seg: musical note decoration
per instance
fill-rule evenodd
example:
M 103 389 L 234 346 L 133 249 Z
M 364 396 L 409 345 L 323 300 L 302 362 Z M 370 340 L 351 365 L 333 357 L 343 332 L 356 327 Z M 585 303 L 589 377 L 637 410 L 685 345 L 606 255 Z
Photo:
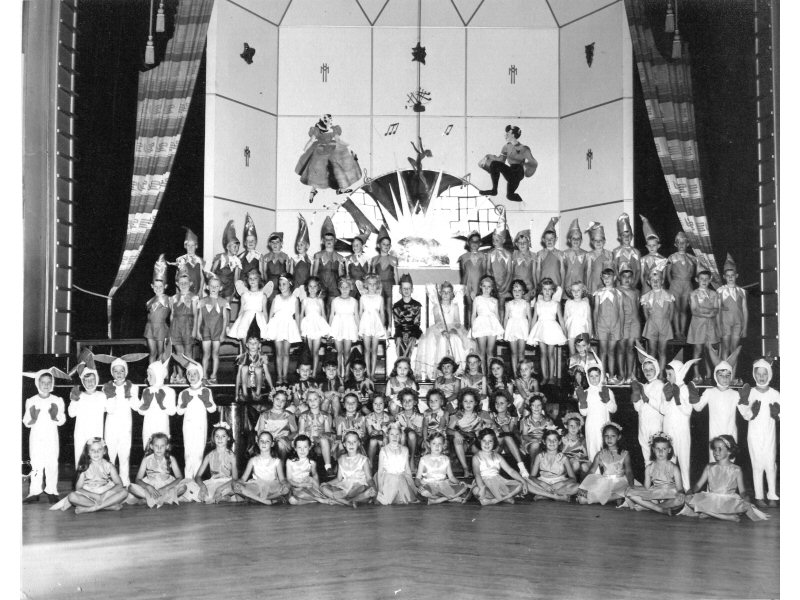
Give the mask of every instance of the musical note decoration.
M 256 49 L 252 47 L 246 42 L 243 43 L 244 49 L 240 56 L 248 65 L 253 63 L 253 57 L 256 51 Z
M 397 123 L 392 123 L 388 126 L 387 130 L 384 134 L 384 136 L 395 135 L 397 131 L 399 126 L 399 122 L 395 122 Z
M 445 136 L 449 136 L 449 135 L 453 128 L 453 124 L 449 124 L 446 128 L 443 134 Z
M 586 155 L 587 165 L 587 169 L 590 170 L 592 169 L 591 162 L 592 164 L 593 154 L 591 148 L 587 150 Z
M 431 93 L 419 87 L 416 91 L 410 92 L 407 95 L 407 102 L 405 108 L 412 107 L 414 112 L 420 113 L 425 111 L 425 104 L 431 101 Z
M 516 76 L 518 72 L 516 65 L 512 64 L 509 68 L 508 72 L 510 77 L 510 83 L 515 86 L 516 80 Z
M 249 146 L 245 146 L 244 150 L 245 164 L 246 167 L 249 167 L 249 160 L 251 156 L 251 151 L 249 148 Z
M 322 76 L 322 81 L 323 83 L 327 83 L 328 74 L 330 71 L 330 69 L 327 63 L 323 63 L 320 68 L 320 72 Z

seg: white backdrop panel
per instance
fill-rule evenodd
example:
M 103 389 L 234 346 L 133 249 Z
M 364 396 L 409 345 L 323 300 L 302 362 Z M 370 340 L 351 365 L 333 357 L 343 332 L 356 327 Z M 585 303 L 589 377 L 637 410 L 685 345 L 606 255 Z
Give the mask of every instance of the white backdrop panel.
M 278 109 L 280 115 L 301 115 L 330 113 L 334 115 L 368 115 L 370 111 L 370 87 L 371 37 L 369 27 L 351 27 L 345 28 L 319 27 L 289 28 L 281 27 L 279 39 L 279 92 Z M 327 82 L 323 82 L 320 69 L 325 63 L 328 67 Z
M 548 0 L 549 3 L 561 27 L 572 21 L 604 7 L 612 3 L 610 0 Z M 624 3 L 620 0 L 617 2 L 620 6 Z
M 480 29 L 471 27 L 467 36 L 467 116 L 495 116 L 500 115 L 536 117 L 558 116 L 558 30 L 514 30 L 495 28 Z M 516 67 L 513 85 L 509 70 Z

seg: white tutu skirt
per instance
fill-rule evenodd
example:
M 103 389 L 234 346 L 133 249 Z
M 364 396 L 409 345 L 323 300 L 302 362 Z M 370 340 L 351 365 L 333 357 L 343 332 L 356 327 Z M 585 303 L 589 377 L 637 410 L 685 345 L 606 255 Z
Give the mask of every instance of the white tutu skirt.
M 434 499 L 445 497 L 452 499 L 464 496 L 471 487 L 463 482 L 459 482 L 455 485 L 446 479 L 441 479 L 443 480 L 423 482 L 419 489 L 420 495 Z
M 227 333 L 229 336 L 237 339 L 242 339 L 246 337 L 251 324 L 255 317 L 261 339 L 267 339 L 267 322 L 263 315 L 260 311 L 245 311 L 241 313 L 233 324 L 229 326 Z
M 108 492 L 115 487 L 114 481 L 108 481 L 107 483 L 99 486 L 91 487 L 86 487 L 87 490 L 93 493 L 102 494 L 101 498 L 95 502 L 101 503 L 105 500 Z M 65 496 L 51 507 L 49 510 L 56 511 L 66 511 L 74 505 L 68 500 L 69 496 Z M 81 490 L 75 493 L 81 494 Z M 95 501 L 93 497 L 91 501 Z
M 325 483 L 321 485 L 321 489 L 326 490 L 339 500 L 349 501 L 365 493 L 370 497 L 375 497 L 376 493 L 374 488 L 365 484 L 356 482 L 339 480 L 334 482 Z
M 474 340 L 470 338 L 466 329 L 460 326 L 450 328 L 449 344 L 447 338 L 443 334 L 440 327 L 435 325 L 428 328 L 418 341 L 414 369 L 415 376 L 425 379 L 435 379 L 438 375 L 438 364 L 441 359 L 446 356 L 453 358 L 459 367 L 463 367 L 467 355 L 472 352 L 475 344 Z
M 540 319 L 534 326 L 527 339 L 527 343 L 536 346 L 541 342 L 548 345 L 561 345 L 565 344 L 567 340 L 558 322 L 554 321 Z
M 248 491 L 262 501 L 279 499 L 289 495 L 290 489 L 288 485 L 281 484 L 277 479 L 270 480 L 258 479 L 252 479 L 243 486 Z
M 769 519 L 767 515 L 736 494 L 725 494 L 710 492 L 700 492 L 693 495 L 687 495 L 685 508 L 678 514 L 686 516 L 697 516 L 697 513 L 713 513 L 727 515 L 745 514 L 750 519 L 754 521 Z
M 389 473 L 385 471 L 380 471 L 377 478 L 378 486 L 377 502 L 384 505 L 395 504 L 406 504 L 416 502 L 416 488 L 410 475 L 406 473 Z
M 301 321 L 300 332 L 301 336 L 308 339 L 318 339 L 332 335 L 329 323 L 320 314 L 307 314 Z
M 177 495 L 178 486 L 175 486 L 166 492 L 164 492 L 157 498 L 148 497 L 144 500 L 140 500 L 129 493 L 125 503 L 133 504 L 145 503 L 151 508 L 158 508 L 166 504 L 179 504 L 179 499 Z M 148 484 L 159 490 L 175 480 L 174 476 L 169 475 L 165 477 L 146 477 L 142 480 Z
M 606 504 L 610 500 L 614 500 L 624 498 L 625 494 L 629 487 L 627 479 L 623 476 L 611 476 L 607 477 L 600 474 L 588 474 L 580 484 L 579 493 L 586 498 L 587 503 L 598 503 L 602 505 Z
M 386 339 L 386 330 L 382 323 L 379 315 L 371 311 L 365 311 L 361 316 L 358 331 L 359 335 L 363 337 L 367 336 L 382 339 Z
M 229 477 L 220 477 L 218 478 L 211 478 L 203 481 L 207 489 L 207 494 L 203 502 L 207 504 L 212 504 L 216 502 L 214 497 L 217 492 L 221 494 L 228 494 L 224 501 L 240 501 L 240 498 L 232 495 L 232 479 Z M 187 490 L 179 499 L 185 501 L 201 502 L 199 485 L 192 479 L 187 481 Z
M 494 336 L 499 340 L 503 339 L 504 330 L 498 318 L 493 314 L 478 316 L 472 324 L 471 335 L 473 338 Z
M 290 318 L 284 318 L 280 317 L 276 314 L 269 322 L 266 329 L 266 339 L 277 341 L 287 341 L 290 343 L 297 343 L 301 341 L 300 333 L 294 319 Z
M 359 331 L 353 316 L 348 314 L 342 315 L 336 314 L 331 323 L 331 335 L 336 340 L 343 340 L 358 341 L 359 337 Z
M 552 488 L 552 492 L 561 495 L 570 496 L 577 493 L 579 488 L 578 483 L 565 477 L 552 478 L 542 477 L 536 478 L 528 478 L 528 492 L 532 494 L 541 494 L 542 492 L 551 493 L 550 486 Z
M 504 333 L 504 341 L 513 342 L 519 340 L 527 340 L 529 333 L 529 325 L 528 320 L 523 317 L 509 317 Z
M 484 477 L 483 481 L 486 488 L 486 499 L 497 499 L 505 497 L 515 489 L 520 484 L 515 480 L 511 479 L 507 479 L 497 474 L 496 476 Z

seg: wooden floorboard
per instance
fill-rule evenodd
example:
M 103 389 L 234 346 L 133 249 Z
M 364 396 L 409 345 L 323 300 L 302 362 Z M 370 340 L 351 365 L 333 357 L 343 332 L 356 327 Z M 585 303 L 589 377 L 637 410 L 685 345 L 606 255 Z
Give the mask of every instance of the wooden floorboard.
M 731 523 L 659 515 L 598 506 L 579 506 L 541 502 L 508 506 L 365 506 L 357 509 L 323 506 L 191 505 L 169 506 L 156 510 L 129 506 L 118 512 L 83 515 L 50 512 L 44 503 L 23 508 L 22 589 L 27 598 L 134 598 L 138 600 L 161 598 L 366 598 L 766 598 L 779 596 L 779 511 L 770 509 L 771 521 Z

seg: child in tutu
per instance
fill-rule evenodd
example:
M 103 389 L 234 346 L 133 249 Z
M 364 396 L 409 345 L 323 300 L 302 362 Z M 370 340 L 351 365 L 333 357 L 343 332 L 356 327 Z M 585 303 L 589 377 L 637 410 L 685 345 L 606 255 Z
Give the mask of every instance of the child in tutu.
M 513 504 L 515 495 L 527 493 L 527 482 L 521 475 L 512 469 L 496 450 L 499 444 L 496 434 L 491 428 L 484 428 L 477 433 L 481 449 L 472 457 L 472 465 L 475 478 L 474 494 L 482 505 L 497 504 L 503 502 Z M 501 469 L 515 481 L 510 481 L 499 475 Z
M 458 403 L 458 411 L 450 416 L 447 433 L 453 437 L 453 446 L 466 478 L 473 477 L 466 459 L 466 448 L 471 448 L 474 453 L 479 452 L 477 432 L 491 425 L 491 417 L 485 411 L 479 411 L 479 398 L 477 390 L 470 388 L 464 388 L 459 392 Z
M 622 427 L 615 423 L 609 422 L 602 427 L 603 448 L 595 455 L 589 472 L 580 485 L 578 493 L 578 502 L 585 504 L 598 503 L 604 505 L 610 500 L 616 500 L 618 505 L 623 504 L 626 490 L 634 485 L 634 481 L 628 452 L 619 448 L 621 437 Z
M 207 503 L 216 503 L 227 500 L 239 500 L 233 496 L 232 482 L 238 479 L 238 473 L 235 455 L 231 449 L 233 441 L 230 432 L 230 425 L 224 422 L 219 422 L 212 427 L 212 442 L 214 446 L 212 450 L 206 454 L 193 480 L 187 487 L 186 496 L 195 501 Z M 212 476 L 204 481 L 202 477 L 208 467 Z
M 379 464 L 377 476 L 378 487 L 377 502 L 384 505 L 395 504 L 405 504 L 418 502 L 410 465 L 410 456 L 408 448 L 400 443 L 403 432 L 401 424 L 394 422 L 389 425 L 387 434 L 388 442 L 381 450 L 379 456 Z
M 541 281 L 541 295 L 537 298 L 534 308 L 532 327 L 527 342 L 535 346 L 541 344 L 540 359 L 543 383 L 556 384 L 558 370 L 558 358 L 557 347 L 564 345 L 567 341 L 563 331 L 563 318 L 560 303 L 553 298 L 556 288 L 556 283 L 552 279 L 546 278 Z
M 336 503 L 356 508 L 358 503 L 368 502 L 377 495 L 372 476 L 370 463 L 364 455 L 360 439 L 354 431 L 348 431 L 343 438 L 344 454 L 339 457 L 338 462 L 337 477 L 333 480 L 321 485 L 321 492 L 327 497 Z
M 533 499 L 547 498 L 558 501 L 573 501 L 579 487 L 569 458 L 560 451 L 562 439 L 560 430 L 553 426 L 547 426 L 544 433 L 543 440 L 546 450 L 535 457 L 531 470 L 531 475 L 527 482 L 528 492 L 534 494 Z
M 464 503 L 471 489 L 463 482 L 459 482 L 453 474 L 449 458 L 443 451 L 446 443 L 446 436 L 438 431 L 431 435 L 427 441 L 430 447 L 429 452 L 421 457 L 416 475 L 416 482 L 420 495 L 427 498 L 427 504 L 438 504 L 446 502 Z
M 652 435 L 650 439 L 651 455 L 651 462 L 646 466 L 644 487 L 636 486 L 630 487 L 626 493 L 627 500 L 625 505 L 636 510 L 648 509 L 658 513 L 672 516 L 677 513 L 684 504 L 684 491 L 679 467 L 671 461 L 673 456 L 672 441 L 671 437 L 662 431 Z
M 516 366 L 522 357 L 524 359 L 525 346 L 530 328 L 530 303 L 525 298 L 528 292 L 527 287 L 523 281 L 517 279 L 511 282 L 511 291 L 512 299 L 505 304 L 504 340 L 508 342 L 511 350 L 511 366 Z
M 310 504 L 316 502 L 324 504 L 334 504 L 334 501 L 326 497 L 320 490 L 320 484 L 315 462 L 308 458 L 311 450 L 311 441 L 308 436 L 301 434 L 295 438 L 293 444 L 295 451 L 295 456 L 286 461 L 286 478 L 290 488 L 289 503 L 293 505 Z
M 460 306 L 454 302 L 454 292 L 452 284 L 445 282 L 439 286 L 427 285 L 427 295 L 432 308 L 434 322 L 428 328 L 418 341 L 415 363 L 415 372 L 421 377 L 428 379 L 434 379 L 437 375 L 437 362 L 440 357 L 447 356 L 451 357 L 456 363 L 456 370 L 464 364 L 466 357 L 472 350 L 474 342 L 469 336 L 469 332 L 463 327 Z
M 499 320 L 497 293 L 493 277 L 487 275 L 481 278 L 480 283 L 481 295 L 475 298 L 472 309 L 471 321 L 472 325 L 471 336 L 475 339 L 477 347 L 477 354 L 485 364 L 494 355 L 496 340 L 502 339 L 504 331 L 503 327 Z
M 686 506 L 681 514 L 689 516 L 714 517 L 718 519 L 739 522 L 741 514 L 745 514 L 753 521 L 769 519 L 767 515 L 753 506 L 746 498 L 743 473 L 741 468 L 733 463 L 738 451 L 738 446 L 732 436 L 723 434 L 712 439 L 709 445 L 712 451 L 715 462 L 707 465 L 697 483 L 687 491 Z M 699 492 L 706 484 L 708 484 L 708 492 Z
M 372 412 L 366 416 L 366 430 L 369 441 L 368 448 L 368 458 L 373 470 L 375 466 L 375 457 L 381 447 L 388 441 L 387 434 L 389 425 L 392 421 L 392 419 L 385 409 L 385 399 L 383 395 L 378 394 L 373 397 L 372 402 Z
M 165 433 L 158 432 L 150 437 L 145 455 L 134 482 L 129 487 L 130 494 L 137 498 L 144 500 L 150 508 L 163 506 L 165 504 L 178 504 L 178 498 L 186 492 L 187 487 L 180 468 L 175 457 L 171 455 L 171 446 L 169 438 Z
M 292 449 L 292 440 L 298 431 L 298 427 L 295 415 L 284 409 L 290 397 L 286 388 L 277 388 L 270 392 L 270 398 L 272 402 L 271 408 L 260 415 L 255 427 L 256 434 L 259 438 L 261 434 L 267 432 L 270 436 L 270 453 L 276 453 L 282 461 L 286 460 Z
M 287 384 L 289 361 L 289 353 L 290 345 L 301 341 L 299 329 L 300 317 L 300 305 L 298 300 L 292 293 L 292 276 L 286 273 L 281 273 L 278 277 L 278 289 L 280 293 L 274 297 L 272 301 L 266 335 L 267 339 L 274 341 L 276 353 L 275 360 L 277 375 L 277 385 L 283 385 Z
M 272 435 L 268 431 L 263 431 L 258 434 L 257 443 L 257 454 L 250 459 L 241 478 L 232 485 L 233 491 L 239 496 L 267 505 L 285 500 L 289 492 L 289 488 L 285 478 L 281 459 L 277 457 Z M 253 477 L 248 481 L 251 473 Z
M 78 514 L 103 510 L 120 510 L 127 496 L 127 492 L 115 468 L 108 460 L 105 441 L 101 438 L 95 437 L 85 441 L 76 471 L 77 479 L 74 490 L 68 496 L 52 506 L 50 510 L 66 510 L 71 506 L 75 506 L 75 513 Z
M 359 308 L 359 335 L 363 340 L 367 377 L 374 380 L 377 367 L 377 352 L 379 340 L 386 339 L 386 317 L 383 300 L 379 291 L 379 280 L 376 274 L 367 275 L 365 280 L 366 288 L 366 293 L 361 296 Z
M 334 340 L 338 359 L 339 375 L 344 378 L 346 373 L 346 366 L 350 357 L 351 348 L 353 343 L 358 341 L 359 333 L 358 301 L 349 295 L 353 286 L 348 278 L 341 277 L 338 284 L 340 296 L 332 300 L 330 307 L 329 322 L 332 336 Z
M 569 412 L 562 417 L 568 431 L 562 436 L 562 454 L 570 460 L 571 467 L 577 478 L 582 479 L 584 475 L 588 472 L 591 462 L 588 458 L 584 436 L 580 433 L 584 421 L 582 416 L 578 413 L 574 412 Z
M 566 333 L 568 340 L 571 355 L 576 353 L 575 339 L 582 334 L 586 334 L 590 337 L 593 331 L 592 324 L 592 314 L 591 307 L 586 292 L 587 292 L 585 284 L 581 281 L 577 281 L 571 285 L 568 291 L 568 298 L 564 306 L 564 318 Z
M 306 295 L 301 304 L 301 319 L 300 330 L 301 336 L 305 339 L 312 356 L 312 372 L 315 377 L 318 371 L 320 343 L 321 339 L 330 335 L 330 326 L 325 317 L 325 309 L 324 300 L 320 297 L 321 291 L 321 283 L 318 277 L 313 276 L 308 278 L 305 284 Z
M 267 300 L 268 294 L 271 290 L 271 286 L 260 288 L 261 278 L 257 269 L 250 271 L 247 275 L 248 290 L 240 284 L 236 287 L 241 297 L 241 305 L 240 312 L 235 321 L 227 330 L 228 337 L 239 339 L 244 350 L 246 340 L 251 337 L 250 330 L 254 320 L 256 327 L 254 332 L 256 339 L 267 339 L 267 322 L 268 318 L 267 307 Z

